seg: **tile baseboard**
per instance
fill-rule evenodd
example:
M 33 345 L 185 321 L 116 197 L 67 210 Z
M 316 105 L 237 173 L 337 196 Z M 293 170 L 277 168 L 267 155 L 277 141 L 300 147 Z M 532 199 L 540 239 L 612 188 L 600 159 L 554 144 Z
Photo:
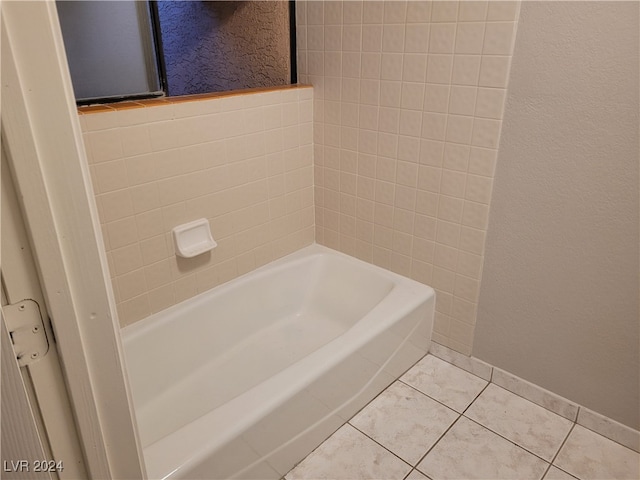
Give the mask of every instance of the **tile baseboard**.
M 601 435 L 625 446 L 630 449 L 640 453 L 640 432 L 584 407 L 580 407 L 577 420 L 577 423 Z
M 494 367 L 491 381 L 497 385 L 532 402 L 549 410 L 575 423 L 578 416 L 579 405 L 547 390 L 501 369 Z
M 471 356 L 467 356 L 433 341 L 429 353 L 468 372 L 493 383 L 507 390 L 574 422 L 626 447 L 640 453 L 640 432 L 586 408 L 578 404 L 512 374 Z
M 473 357 L 468 356 L 451 349 L 440 344 L 432 341 L 429 351 L 431 354 L 468 372 L 473 374 L 487 381 L 491 381 L 492 372 L 494 367 L 485 362 Z

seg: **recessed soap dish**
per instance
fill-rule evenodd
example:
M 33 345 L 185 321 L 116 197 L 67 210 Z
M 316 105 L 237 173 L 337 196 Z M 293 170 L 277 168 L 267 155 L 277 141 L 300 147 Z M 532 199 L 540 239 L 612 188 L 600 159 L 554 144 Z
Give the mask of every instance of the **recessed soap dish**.
M 172 230 L 175 249 L 177 255 L 186 258 L 190 258 L 201 254 L 211 250 L 217 246 L 217 244 L 212 237 L 208 220 L 203 218 L 174 227 Z

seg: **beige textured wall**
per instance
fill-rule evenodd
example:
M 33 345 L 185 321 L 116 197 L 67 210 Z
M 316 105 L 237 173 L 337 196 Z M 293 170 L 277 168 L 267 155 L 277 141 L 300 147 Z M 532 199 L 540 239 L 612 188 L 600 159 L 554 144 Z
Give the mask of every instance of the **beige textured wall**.
M 473 353 L 480 358 L 636 429 L 640 426 L 639 289 L 639 142 L 638 135 L 639 15 L 637 2 L 523 2 L 510 78 L 492 202 Z
M 298 69 L 300 81 L 314 85 L 314 150 L 317 241 L 435 287 L 437 294 L 434 340 L 467 354 L 471 351 L 488 213 L 517 8 L 514 2 L 473 2 L 369 1 L 297 2 Z
M 129 324 L 195 295 L 313 242 L 314 234 L 312 147 L 312 88 L 299 87 L 273 91 L 155 105 L 142 108 L 130 108 L 80 115 L 121 325 Z M 179 258 L 174 254 L 171 230 L 174 226 L 203 217 L 209 219 L 213 236 L 219 245 L 212 252 L 190 259 Z

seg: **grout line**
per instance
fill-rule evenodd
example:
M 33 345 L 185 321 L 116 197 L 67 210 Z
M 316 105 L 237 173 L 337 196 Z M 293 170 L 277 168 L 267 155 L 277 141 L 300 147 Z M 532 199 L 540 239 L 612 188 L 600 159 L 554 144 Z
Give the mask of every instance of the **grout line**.
M 457 423 L 463 415 L 459 414 L 458 418 L 443 432 L 433 444 L 416 463 L 416 468 L 427 456 L 439 443 L 444 437 Z M 420 473 L 424 473 L 422 472 L 420 471 Z
M 463 414 L 459 412 L 451 407 L 436 399 L 427 394 L 428 393 L 423 392 L 414 386 L 404 381 L 399 379 L 398 381 L 404 385 L 427 397 L 437 403 L 445 407 L 450 410 L 459 415 Z
M 409 367 L 403 372 L 394 380 L 378 394 L 373 398 L 366 404 L 351 416 L 347 421 L 348 423 L 357 415 L 387 390 L 396 382 L 400 382 L 412 388 L 411 386 L 406 384 L 399 379 L 404 375 L 421 361 L 421 360 L 429 354 L 427 353 L 421 357 L 413 364 Z M 414 389 L 424 395 L 424 393 L 414 388 Z
M 548 464 L 547 467 L 543 473 L 543 476 L 542 474 L 541 479 L 545 479 L 545 478 L 549 471 L 552 466 L 552 464 Z
M 464 412 L 459 412 L 450 406 L 437 399 L 426 393 L 420 390 L 416 387 L 408 383 L 401 378 L 407 371 L 411 370 L 412 366 L 396 380 L 413 389 L 421 394 L 426 396 L 432 400 L 454 412 L 460 415 L 464 415 L 463 414 L 485 389 L 489 386 L 489 382 L 485 379 L 463 369 L 460 369 L 471 375 L 475 376 L 483 381 L 487 383 L 463 411 Z M 429 355 L 439 358 L 429 352 L 428 354 L 423 357 L 423 358 Z M 457 368 L 461 368 L 455 365 L 451 364 L 453 366 Z M 422 358 L 413 365 L 415 366 Z M 450 363 L 445 360 L 442 360 L 448 363 Z
M 560 468 L 553 464 L 554 463 L 558 456 L 560 452 L 568 440 L 568 439 L 573 431 L 577 423 L 574 422 L 566 436 L 559 447 L 552 459 L 550 463 L 549 469 L 546 470 L 548 471 L 551 467 L 552 466 L 556 466 L 556 468 Z
M 485 390 L 489 387 L 490 383 L 489 381 L 482 389 L 474 398 L 464 410 L 461 414 L 462 415 L 464 415 L 467 411 L 475 402 Z
M 559 395 L 545 389 L 537 385 L 527 381 L 509 372 L 503 371 L 507 374 L 513 377 L 518 381 L 522 381 L 530 384 L 532 388 L 545 394 L 547 393 L 565 403 L 569 405 L 575 406 L 577 410 L 574 418 L 568 418 L 533 400 L 524 395 L 514 391 L 507 387 L 499 384 L 494 381 L 494 377 L 496 369 L 493 365 L 487 364 L 491 369 L 489 382 L 497 386 L 552 413 L 571 422 L 580 424 L 578 420 L 579 413 L 582 406 Z M 437 358 L 461 369 L 468 373 L 478 376 L 469 370 L 454 363 L 448 360 L 431 353 L 431 354 Z M 591 430 L 617 443 L 616 440 L 610 438 L 595 430 Z M 442 345 L 441 346 L 445 348 L 449 348 Z M 483 377 L 479 377 L 486 381 Z M 467 357 L 473 359 L 474 357 Z
M 465 415 L 461 415 L 466 419 L 489 431 L 499 437 L 505 440 L 524 451 L 532 455 L 546 463 L 550 465 L 552 464 L 547 460 L 522 445 L 521 445 L 499 433 L 493 430 L 487 426 Z
M 384 449 L 393 455 L 404 463 L 408 465 L 413 469 L 414 466 L 406 460 L 401 457 L 397 454 L 363 431 L 354 425 L 352 425 L 349 420 L 348 425 Z M 409 473 L 412 471 L 410 469 Z

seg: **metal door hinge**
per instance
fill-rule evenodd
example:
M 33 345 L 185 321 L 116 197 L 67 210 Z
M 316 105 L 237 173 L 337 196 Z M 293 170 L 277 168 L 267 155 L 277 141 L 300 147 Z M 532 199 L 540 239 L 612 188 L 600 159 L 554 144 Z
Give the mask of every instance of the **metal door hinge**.
M 14 304 L 6 305 L 2 307 L 5 320 L 19 365 L 24 366 L 28 365 L 37 361 L 46 355 L 49 349 L 49 343 L 46 334 L 42 317 L 38 303 L 30 299 L 26 299 Z

